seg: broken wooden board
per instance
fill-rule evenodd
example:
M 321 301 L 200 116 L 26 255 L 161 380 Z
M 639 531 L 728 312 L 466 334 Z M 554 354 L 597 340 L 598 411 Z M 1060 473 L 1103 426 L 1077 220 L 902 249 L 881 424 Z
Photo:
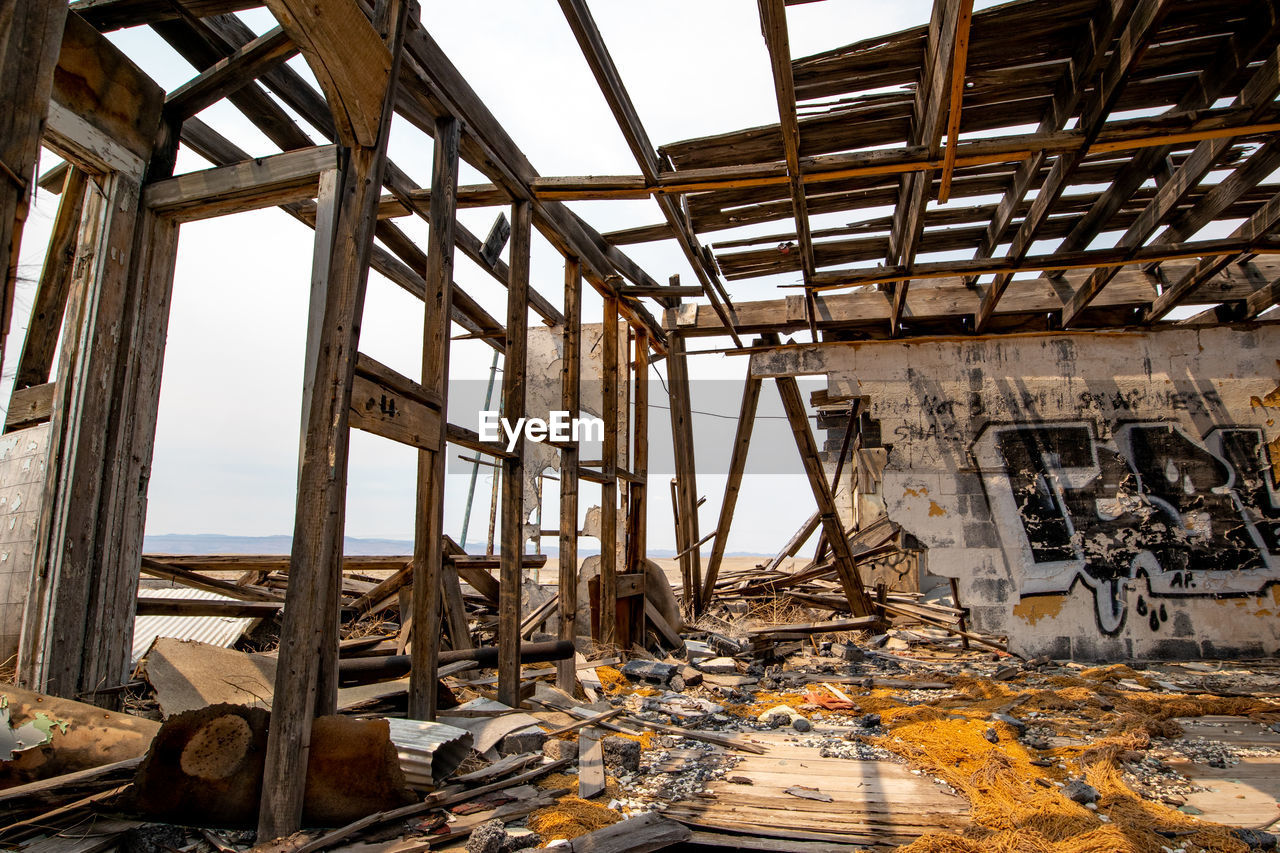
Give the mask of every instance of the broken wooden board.
M 744 833 L 752 836 L 856 844 L 906 844 L 925 832 L 942 829 L 959 830 L 969 823 L 969 804 L 964 798 L 948 792 L 925 775 L 917 776 L 903 765 L 891 762 L 821 758 L 820 749 L 789 744 L 786 733 L 766 732 L 755 734 L 756 741 L 767 745 L 766 755 L 747 755 L 733 769 L 731 776 L 750 779 L 749 787 L 720 779 L 709 786 L 710 799 L 703 797 L 673 803 L 664 814 L 690 826 L 705 829 Z M 786 793 L 800 785 L 832 800 L 828 802 Z
M 589 799 L 598 795 L 605 790 L 606 783 L 601 732 L 594 728 L 587 728 L 579 734 L 579 798 Z
M 554 847 L 538 849 L 565 853 L 647 853 L 687 842 L 691 834 L 688 829 L 655 813 L 651 812 L 640 816 L 631 818 L 591 832 Z
M 531 726 L 537 727 L 540 721 L 529 714 L 517 711 L 501 703 L 486 699 L 476 699 L 461 705 L 454 709 L 450 709 L 451 713 L 439 716 L 439 722 L 470 732 L 473 738 L 472 748 L 483 754 L 495 747 L 508 735 Z M 473 717 L 454 714 L 464 714 L 470 711 L 490 711 L 497 712 L 497 716 Z

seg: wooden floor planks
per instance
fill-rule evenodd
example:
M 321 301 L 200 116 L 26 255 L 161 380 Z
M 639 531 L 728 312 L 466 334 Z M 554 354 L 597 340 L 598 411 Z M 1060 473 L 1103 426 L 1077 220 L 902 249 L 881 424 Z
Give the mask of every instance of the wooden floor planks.
M 749 755 L 708 788 L 709 794 L 672 804 L 665 815 L 696 828 L 719 830 L 783 839 L 878 845 L 895 845 L 909 842 L 925 832 L 941 829 L 960 829 L 968 823 L 969 804 L 963 797 L 950 793 L 927 776 L 913 774 L 906 766 L 886 761 L 864 761 L 822 757 L 818 748 L 801 746 L 780 733 L 762 733 L 752 738 L 767 748 L 765 755 Z M 816 789 L 833 799 L 828 803 L 788 795 L 784 789 L 798 785 Z M 750 779 L 749 786 L 727 780 Z

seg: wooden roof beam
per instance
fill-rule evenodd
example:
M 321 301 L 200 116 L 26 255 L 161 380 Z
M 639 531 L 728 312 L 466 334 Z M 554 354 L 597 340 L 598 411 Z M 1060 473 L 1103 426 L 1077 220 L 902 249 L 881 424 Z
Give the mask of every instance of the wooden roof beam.
M 298 49 L 288 34 L 278 27 L 242 46 L 232 55 L 218 61 L 187 83 L 175 90 L 166 98 L 165 111 L 170 120 L 181 121 L 193 116 L 295 55 Z
M 1253 251 L 1280 253 L 1280 242 L 1235 236 L 1219 239 L 1198 241 L 1182 244 L 1154 245 L 1141 248 L 1135 252 L 1125 248 L 1088 249 L 1069 253 L 1055 252 L 1046 255 L 946 261 L 916 265 L 909 273 L 883 268 L 822 272 L 812 290 L 826 291 L 894 282 L 907 275 L 915 279 L 945 278 L 960 275 L 968 277 L 986 275 L 1012 276 L 1019 273 L 1093 269 L 1103 267 L 1117 267 L 1152 261 L 1168 261 Z
M 1241 28 L 1229 37 L 1210 65 L 1201 73 L 1195 76 L 1191 85 L 1169 113 L 1209 109 L 1219 98 L 1227 94 L 1226 87 L 1254 60 L 1261 49 L 1275 39 L 1278 13 L 1272 0 L 1261 0 L 1253 6 L 1253 13 Z M 1080 221 L 1060 246 L 1065 252 L 1085 248 L 1105 228 L 1121 205 L 1157 171 L 1168 152 L 1168 148 L 1154 148 L 1136 154 L 1122 172 L 1115 177 L 1109 190 Z
M 562 11 L 644 177 L 647 183 L 655 183 L 661 167 L 656 150 L 650 140 L 585 0 L 559 0 Z M 658 196 L 656 200 L 673 234 L 698 278 L 704 293 L 718 314 L 722 315 L 736 346 L 743 346 L 733 327 L 731 302 L 721 283 L 712 257 L 699 242 L 685 210 L 676 200 L 667 196 Z M 671 297 L 657 297 L 663 305 L 677 304 Z
M 1090 38 L 1081 42 L 1072 57 L 1067 72 L 1059 81 L 1050 104 L 1046 109 L 1037 128 L 1037 133 L 1054 133 L 1062 130 L 1077 110 L 1085 90 L 1096 77 L 1107 60 L 1109 48 L 1121 31 L 1133 10 L 1136 0 L 1100 0 L 1096 14 L 1089 22 Z M 989 258 L 1004 239 L 1012 222 L 1015 210 L 1020 206 L 1033 185 L 1040 177 L 1048 152 L 1039 149 L 1019 164 L 1012 181 L 998 205 L 986 233 L 975 252 L 975 258 Z
M 1204 282 L 1221 272 L 1228 264 L 1239 261 L 1248 251 L 1235 254 L 1204 258 L 1192 268 L 1186 271 L 1174 284 L 1163 291 L 1144 315 L 1144 322 L 1155 322 L 1161 319 L 1202 286 Z M 1228 239 L 1240 240 L 1252 244 L 1269 234 L 1280 224 L 1280 194 L 1278 194 L 1236 229 Z
M 1170 0 L 1140 0 L 1129 17 L 1089 98 L 1083 105 L 1079 125 L 1088 145 L 1095 140 L 1124 87 L 1130 73 L 1141 57 L 1171 4 Z M 1008 254 L 1013 261 L 1021 260 L 1029 251 L 1041 226 L 1047 221 L 1050 211 L 1070 181 L 1072 175 L 1083 160 L 1082 154 L 1078 151 L 1059 155 L 1040 189 L 1030 210 L 1015 236 Z M 996 277 L 987 290 L 974 320 L 974 331 L 981 333 L 994 312 L 995 307 L 1011 279 L 1011 274 L 1003 274 Z
M 298 46 L 325 94 L 334 118 L 339 140 L 346 146 L 371 146 L 376 139 L 382 101 L 391 81 L 392 57 L 389 48 L 355 0 L 266 0 L 266 4 L 284 29 Z
M 946 134 L 947 143 L 938 196 L 939 205 L 949 202 L 951 185 L 960 133 L 970 29 L 972 20 L 973 0 L 962 0 L 953 53 L 950 80 L 948 120 Z
M 1273 141 L 1262 146 L 1228 176 L 1208 190 L 1191 209 L 1176 218 L 1154 241 L 1158 243 L 1182 242 L 1194 235 L 1202 228 L 1225 211 L 1240 195 L 1256 187 L 1280 167 L 1280 142 Z
M 458 70 L 425 30 L 419 25 L 411 28 L 406 36 L 406 68 L 412 70 L 420 96 L 432 99 L 462 122 L 464 129 L 462 149 L 468 160 L 516 199 L 533 199 L 534 224 L 562 254 L 580 259 L 585 279 L 602 295 L 619 295 L 618 285 L 612 278 L 616 272 L 640 286 L 661 286 L 622 252 L 609 244 L 593 229 L 562 204 L 535 199 L 528 184 L 539 174 Z M 666 336 L 660 325 L 637 299 L 620 298 L 620 310 L 629 322 L 647 329 L 656 350 L 665 351 Z
M 1160 188 L 1136 220 L 1124 233 L 1116 244 L 1117 248 L 1135 250 L 1143 245 L 1181 200 L 1212 170 L 1223 154 L 1234 142 L 1230 137 L 1203 141 Z M 1254 73 L 1239 95 L 1234 106 L 1250 108 L 1259 113 L 1271 106 L 1280 90 L 1280 48 L 1273 51 L 1261 68 Z M 1062 327 L 1069 327 L 1115 274 L 1115 268 L 1098 268 L 1086 281 L 1064 308 L 1062 314 Z M 1237 182 L 1236 189 L 1240 194 L 1250 188 Z
M 948 111 L 949 97 L 954 88 L 948 85 L 958 47 L 962 41 L 967 45 L 969 20 L 972 14 L 972 0 L 935 0 L 921 77 L 916 89 L 910 144 L 923 146 L 932 159 L 940 156 L 944 117 Z M 913 265 L 923 232 L 923 219 L 932 182 L 931 169 L 906 174 L 901 181 L 899 198 L 889 239 L 888 265 L 909 268 Z M 891 285 L 893 309 L 890 320 L 890 335 L 897 335 L 910 281 L 905 278 Z M 953 170 L 956 154 L 949 152 Z
M 1130 119 L 1114 122 L 1090 144 L 1084 134 L 1075 130 L 982 138 L 961 143 L 957 149 L 956 169 L 1022 161 L 1038 152 L 1053 154 L 1082 151 L 1084 159 L 1149 147 L 1185 145 L 1212 138 L 1258 136 L 1280 132 L 1280 110 L 1270 110 L 1263 121 L 1245 124 L 1238 110 L 1220 109 L 1181 114 L 1175 119 Z M 656 184 L 649 184 L 642 175 L 537 177 L 528 183 L 535 198 L 546 201 L 632 199 L 665 194 L 675 195 L 790 185 L 785 163 L 660 172 Z M 941 156 L 930 157 L 922 145 L 800 158 L 802 181 L 808 186 L 861 177 L 890 176 L 942 168 L 945 161 Z M 657 225 L 634 229 L 647 231 L 666 227 Z M 662 239 L 654 234 L 645 239 Z
M 816 269 L 803 176 L 799 157 L 800 137 L 785 7 L 782 0 L 758 0 L 761 27 L 770 60 L 785 155 L 787 177 L 791 195 L 793 216 L 796 226 L 803 281 L 806 285 L 810 284 Z M 806 310 L 813 341 L 819 341 L 812 297 L 806 297 Z
M 178 3 L 171 0 L 76 0 L 70 4 L 71 11 L 77 12 L 100 32 L 107 32 L 124 28 L 180 19 L 187 16 L 198 18 L 221 14 L 227 14 L 262 6 L 262 0 L 182 0 Z
M 948 328 L 960 333 L 959 318 L 976 310 L 981 295 L 963 283 L 963 271 L 945 278 L 917 281 L 908 298 L 909 322 L 932 329 L 954 321 Z M 817 293 L 815 297 L 821 331 L 846 330 L 877 337 L 884 335 L 891 308 L 887 293 L 868 289 L 846 293 Z M 1044 278 L 1014 280 L 997 310 L 1000 330 L 1027 330 L 1014 322 L 1015 318 L 1028 318 L 1038 330 L 1045 330 L 1045 317 L 1061 309 L 1060 285 Z M 1155 277 L 1129 265 L 1101 295 L 1091 310 L 1132 322 L 1133 314 L 1158 298 Z M 745 331 L 790 333 L 806 328 L 802 296 L 797 294 L 778 299 L 738 303 L 739 326 Z M 1257 292 L 1258 282 L 1280 278 L 1280 258 L 1258 257 L 1254 274 L 1230 263 L 1207 282 L 1217 301 L 1246 299 Z M 705 306 L 683 306 L 666 312 L 666 326 L 689 338 L 723 335 L 719 319 Z M 1179 276 L 1198 264 L 1195 258 L 1168 262 L 1171 273 Z M 1067 271 L 1068 286 L 1083 279 L 1083 271 Z

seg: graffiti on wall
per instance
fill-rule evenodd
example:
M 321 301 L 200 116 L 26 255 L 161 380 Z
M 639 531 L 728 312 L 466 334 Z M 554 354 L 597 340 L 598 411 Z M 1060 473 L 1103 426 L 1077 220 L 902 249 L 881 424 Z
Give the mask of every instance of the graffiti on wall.
M 1157 631 L 1169 615 L 1158 597 L 1255 594 L 1280 577 L 1280 490 L 1261 429 L 1241 427 L 1216 428 L 1198 441 L 1176 424 L 1143 422 L 1120 425 L 1108 441 L 1098 438 L 1090 421 L 988 426 L 973 447 L 1007 557 L 1022 575 L 1021 596 L 1067 592 L 1078 581 L 1093 591 L 1099 628 L 1111 634 L 1121 630 L 1127 611 L 1125 593 L 1128 582 L 1145 576 L 1152 601 L 1135 601 L 1134 612 Z

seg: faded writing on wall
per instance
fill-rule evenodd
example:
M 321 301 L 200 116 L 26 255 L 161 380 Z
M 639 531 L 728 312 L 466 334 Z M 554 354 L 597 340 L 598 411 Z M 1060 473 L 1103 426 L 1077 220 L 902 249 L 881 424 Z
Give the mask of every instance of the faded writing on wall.
M 1132 601 L 1132 611 L 1158 632 L 1168 615 L 1157 597 L 1255 594 L 1280 578 L 1280 494 L 1261 428 L 1218 427 L 1197 441 L 1177 425 L 1159 422 L 1128 423 L 1117 428 L 1109 441 L 1096 439 L 1093 422 L 1075 422 L 993 425 L 984 430 L 973 448 L 1007 557 L 1022 569 L 1021 596 L 1067 592 L 1078 581 L 1093 591 L 1099 628 L 1111 634 L 1120 630 L 1129 608 L 1125 598 L 1126 582 L 1144 576 L 1153 599 Z

